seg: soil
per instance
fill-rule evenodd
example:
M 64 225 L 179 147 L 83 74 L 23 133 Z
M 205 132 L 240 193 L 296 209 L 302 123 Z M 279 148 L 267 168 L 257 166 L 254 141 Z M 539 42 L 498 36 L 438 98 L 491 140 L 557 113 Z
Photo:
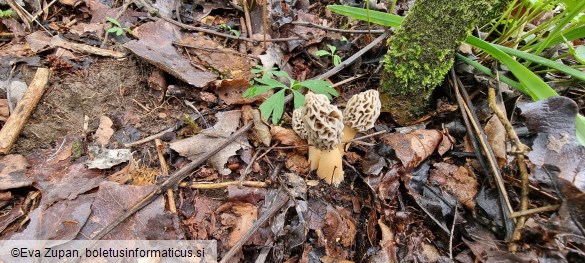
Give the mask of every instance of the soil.
M 135 141 L 145 135 L 156 133 L 173 125 L 176 119 L 171 115 L 180 115 L 184 106 L 175 100 L 170 105 L 169 99 L 162 103 L 157 100 L 161 95 L 147 87 L 146 80 L 151 67 L 134 59 L 128 59 L 120 61 L 112 59 L 99 59 L 84 69 L 70 73 L 60 74 L 54 71 L 50 78 L 48 87 L 41 101 L 25 127 L 15 147 L 15 153 L 26 154 L 40 149 L 52 148 L 60 144 L 65 136 L 80 136 L 87 134 L 96 129 L 101 115 L 106 115 L 114 121 L 114 126 L 121 128 L 128 131 L 132 128 L 136 128 L 126 136 L 118 136 L 118 143 L 128 143 L 131 136 Z M 85 116 L 89 117 L 89 132 L 83 130 Z

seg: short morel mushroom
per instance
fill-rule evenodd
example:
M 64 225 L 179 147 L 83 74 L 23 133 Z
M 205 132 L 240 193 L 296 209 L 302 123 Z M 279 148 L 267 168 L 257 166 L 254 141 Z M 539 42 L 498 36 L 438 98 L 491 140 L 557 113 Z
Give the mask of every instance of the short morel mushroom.
M 363 132 L 369 129 L 373 128 L 375 122 L 380 115 L 381 103 L 378 91 L 374 90 L 367 90 L 367 91 L 357 94 L 350 98 L 343 113 L 344 119 L 344 125 L 343 136 L 341 140 L 340 149 L 342 152 L 346 150 L 353 139 L 358 132 Z
M 298 134 L 300 138 L 308 140 L 308 136 L 303 119 L 303 108 L 293 110 L 292 123 L 292 127 L 294 131 Z M 314 159 L 309 159 L 310 166 L 310 170 L 313 171 L 317 169 L 319 162 L 321 151 L 317 149 L 314 145 L 309 145 L 309 157 Z
M 309 148 L 309 160 L 312 169 L 316 167 L 318 177 L 325 180 L 328 183 L 337 186 L 343 179 L 344 174 L 342 164 L 342 155 L 338 147 L 340 143 L 343 129 L 343 117 L 341 111 L 335 106 L 330 104 L 329 100 L 325 95 L 309 93 L 305 96 L 305 105 L 302 111 L 302 115 L 305 131 L 307 132 L 309 144 L 315 148 L 313 152 Z M 320 154 L 316 153 L 315 150 L 319 150 Z

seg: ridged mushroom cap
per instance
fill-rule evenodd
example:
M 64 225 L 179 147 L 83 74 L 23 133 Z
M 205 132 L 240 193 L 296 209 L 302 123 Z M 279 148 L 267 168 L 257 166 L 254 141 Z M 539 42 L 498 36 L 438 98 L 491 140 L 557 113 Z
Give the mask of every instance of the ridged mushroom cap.
M 357 94 L 350 98 L 343 113 L 345 125 L 348 125 L 352 128 L 360 132 L 373 128 L 375 122 L 380 115 L 381 103 L 378 91 L 374 90 L 367 90 L 367 91 Z
M 303 139 L 308 139 L 308 135 L 304 125 L 303 118 L 303 108 L 298 108 L 300 109 L 296 109 L 293 111 L 292 120 L 292 127 L 295 132 Z
M 335 106 L 330 104 L 329 99 L 324 95 L 320 94 L 308 93 L 305 98 L 305 106 L 302 112 L 304 125 L 307 132 L 309 143 L 321 150 L 330 150 L 336 147 L 340 143 L 343 130 L 343 116 L 341 111 Z

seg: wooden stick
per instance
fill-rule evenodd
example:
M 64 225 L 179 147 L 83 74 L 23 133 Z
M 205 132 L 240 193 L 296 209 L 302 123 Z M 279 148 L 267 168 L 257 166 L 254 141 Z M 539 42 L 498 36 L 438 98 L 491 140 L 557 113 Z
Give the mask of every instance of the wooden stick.
M 231 185 L 240 185 L 249 187 L 266 188 L 268 187 L 268 184 L 264 182 L 254 181 L 228 181 L 224 182 L 215 183 L 211 182 L 199 182 L 188 184 L 190 183 L 183 182 L 179 184 L 179 187 L 188 187 L 194 189 L 216 189 L 223 188 L 227 187 Z
M 124 212 L 123 214 L 117 217 L 108 225 L 95 235 L 91 240 L 100 240 L 130 216 L 139 211 L 157 198 L 157 197 L 168 189 L 176 185 L 188 176 L 189 176 L 192 171 L 221 150 L 234 141 L 247 131 L 252 128 L 254 122 L 250 122 L 235 132 L 227 139 L 224 142 L 210 150 L 194 161 L 186 165 L 172 175 L 164 182 L 144 197 L 132 207 Z
M 553 205 L 549 205 L 547 206 L 530 209 L 529 209 L 522 211 L 511 213 L 510 217 L 513 218 L 525 216 L 529 215 L 543 212 L 547 212 L 556 211 L 560 209 L 561 205 L 557 204 Z
M 161 169 L 161 172 L 163 176 L 167 176 L 169 175 L 169 171 L 168 166 L 163 154 L 164 144 L 159 138 L 155 139 L 155 145 L 157 152 Z M 169 187 L 166 191 L 168 202 L 169 209 L 171 213 L 175 214 L 177 213 L 176 204 L 174 197 L 173 189 Z
M 48 82 L 50 70 L 46 68 L 38 68 L 36 73 L 30 85 L 26 91 L 22 99 L 18 103 L 14 110 L 8 118 L 0 133 L 0 154 L 8 154 L 10 151 L 13 145 L 17 140 L 25 124 L 43 95 Z

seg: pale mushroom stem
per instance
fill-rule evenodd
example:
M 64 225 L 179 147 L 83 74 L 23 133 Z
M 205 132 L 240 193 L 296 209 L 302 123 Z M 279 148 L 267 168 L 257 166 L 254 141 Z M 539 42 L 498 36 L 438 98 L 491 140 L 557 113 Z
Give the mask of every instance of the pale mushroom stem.
M 344 174 L 342 164 L 342 157 L 341 153 L 336 146 L 333 150 L 325 150 L 321 151 L 321 158 L 318 166 L 317 173 L 318 177 L 324 180 L 328 183 L 337 186 L 342 182 L 344 178 Z
M 351 127 L 350 125 L 346 124 L 344 126 L 343 134 L 341 139 L 341 143 L 338 145 L 338 149 L 339 149 L 342 155 L 349 147 L 351 140 L 353 140 L 356 135 L 358 131 L 352 128 Z
M 319 163 L 321 156 L 321 150 L 318 149 L 314 146 L 309 146 L 309 158 L 310 170 L 313 171 L 317 169 L 319 165 Z

